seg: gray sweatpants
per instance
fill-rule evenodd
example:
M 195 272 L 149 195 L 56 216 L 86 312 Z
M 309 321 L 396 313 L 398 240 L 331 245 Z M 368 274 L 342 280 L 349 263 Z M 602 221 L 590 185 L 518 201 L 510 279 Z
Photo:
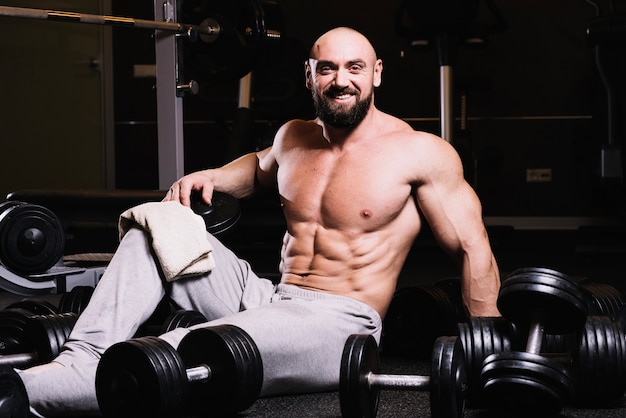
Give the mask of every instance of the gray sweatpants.
M 56 362 L 66 366 L 34 374 L 22 373 L 32 408 L 42 415 L 99 414 L 95 391 L 95 373 L 100 356 L 114 343 L 132 338 L 141 323 L 147 320 L 163 297 L 167 294 L 180 308 L 197 310 L 206 316 L 210 322 L 194 326 L 190 329 L 223 324 L 237 325 L 249 334 L 258 346 L 263 361 L 264 379 L 261 396 L 290 393 L 334 390 L 338 387 L 342 349 L 348 336 L 355 333 L 369 333 L 380 339 L 382 321 L 374 309 L 354 299 L 301 289 L 294 286 L 274 284 L 255 275 L 247 262 L 238 258 L 218 240 L 209 234 L 217 266 L 208 274 L 179 280 L 169 283 L 164 281 L 154 258 L 147 235 L 139 229 L 132 229 L 126 234 L 97 287 L 87 308 L 81 315 Z M 176 329 L 160 337 L 176 348 L 189 329 Z

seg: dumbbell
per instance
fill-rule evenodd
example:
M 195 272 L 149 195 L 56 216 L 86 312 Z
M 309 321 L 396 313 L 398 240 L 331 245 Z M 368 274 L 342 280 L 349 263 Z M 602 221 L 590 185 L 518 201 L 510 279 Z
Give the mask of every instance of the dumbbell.
M 468 383 L 467 405 L 480 406 L 482 402 L 481 397 L 481 388 L 480 379 L 483 361 L 489 355 L 518 348 L 519 344 L 515 325 L 503 317 L 470 317 L 467 322 L 458 323 L 458 334 L 464 352 Z
M 115 344 L 105 351 L 98 365 L 96 375 L 96 396 L 103 416 L 120 417 L 134 417 L 138 416 L 165 417 L 220 415 L 232 414 L 248 408 L 258 398 L 263 380 L 263 369 L 261 357 L 255 343 L 245 331 L 231 324 L 191 330 L 181 341 L 177 351 L 162 339 L 151 336 L 137 338 Z
M 202 323 L 207 322 L 206 317 L 198 311 L 181 309 L 171 312 L 160 324 L 149 321 L 142 325 L 134 336 L 134 338 L 139 338 L 147 336 L 158 336 L 164 334 L 177 328 L 185 328 Z
M 403 287 L 396 290 L 384 319 L 383 332 L 381 339 L 381 348 L 383 352 L 396 355 L 409 356 L 419 360 L 430 360 L 433 344 L 437 337 L 447 335 L 454 335 L 457 330 L 457 313 L 445 291 L 440 287 L 430 284 L 419 284 L 421 285 Z
M 73 312 L 77 314 L 81 314 L 89 303 L 95 289 L 91 286 L 75 286 L 70 291 L 63 294 L 59 302 L 59 312 L 65 313 L 66 312 Z
M 62 259 L 65 242 L 65 233 L 61 222 L 55 214 L 45 207 L 17 201 L 7 201 L 0 204 L 0 262 L 8 269 L 19 274 L 30 274 L 41 273 L 49 269 Z
M 545 333 L 556 334 L 567 334 L 580 331 L 586 320 L 588 312 L 588 294 L 573 280 L 566 275 L 553 270 L 542 268 L 526 268 L 517 270 L 502 282 L 497 303 L 498 308 L 502 315 L 520 328 L 528 331 L 525 351 L 515 351 L 496 353 L 489 356 L 484 360 L 481 374 L 482 392 L 483 398 L 493 407 L 519 411 L 540 411 L 545 414 L 557 414 L 570 399 L 575 389 L 569 371 L 570 357 L 549 355 L 541 352 Z
M 190 195 L 191 203 L 191 208 L 195 213 L 203 218 L 207 231 L 213 235 L 218 236 L 232 229 L 236 224 L 241 216 L 241 212 L 238 199 L 232 196 L 222 192 L 214 192 L 212 199 L 211 206 L 204 203 L 199 192 L 195 191 Z
M 342 355 L 339 392 L 342 417 L 375 417 L 378 409 L 380 390 L 388 389 L 397 390 L 430 391 L 431 417 L 436 418 L 462 417 L 464 413 L 467 384 L 462 347 L 458 337 L 441 336 L 436 339 L 432 355 L 430 376 L 380 374 L 380 364 L 376 340 L 370 335 L 353 334 L 347 339 Z
M 0 354 L 10 354 L 23 351 L 22 344 L 22 336 L 26 322 L 31 317 L 38 315 L 42 315 L 53 314 L 56 310 L 53 305 L 45 301 L 25 299 L 13 303 L 0 310 Z
M 577 405 L 594 407 L 614 404 L 621 400 L 626 390 L 626 336 L 624 330 L 607 316 L 589 316 L 580 335 L 577 350 L 574 354 L 574 361 L 572 365 L 572 373 L 575 383 L 575 392 L 574 401 Z
M 607 283 L 595 282 L 585 282 L 581 285 L 590 295 L 589 315 L 596 316 L 607 316 L 615 320 L 619 312 L 626 302 L 626 300 L 620 291 L 615 287 Z
M 173 312 L 166 318 L 160 330 L 160 334 L 164 334 L 177 328 L 185 328 L 202 323 L 207 322 L 206 317 L 201 313 L 197 311 L 193 310 L 185 310 L 181 309 Z
M 21 337 L 21 344 L 22 352 L 9 354 L 0 355 L 0 364 L 17 368 L 22 368 L 50 362 L 59 354 L 77 319 L 77 315 L 73 313 L 63 313 L 65 314 L 41 315 L 28 318 L 25 322 Z
M 27 311 L 35 315 L 50 315 L 57 314 L 59 311 L 55 305 L 45 300 L 33 299 L 24 299 L 19 301 L 11 303 L 5 307 L 5 310 L 22 309 Z
M 30 416 L 29 401 L 25 387 L 21 379 L 17 373 L 13 368 L 6 366 L 0 366 L 0 417 L 22 418 L 26 418 Z

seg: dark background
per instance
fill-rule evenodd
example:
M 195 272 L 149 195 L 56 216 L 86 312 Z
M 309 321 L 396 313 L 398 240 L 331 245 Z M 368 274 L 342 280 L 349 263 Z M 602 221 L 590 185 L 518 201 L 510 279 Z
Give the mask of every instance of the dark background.
M 464 2 L 476 5 L 467 34 L 486 33 L 484 46 L 477 48 L 460 43 L 450 62 L 454 77 L 455 145 L 462 147 L 467 176 L 483 202 L 486 216 L 622 216 L 623 189 L 620 180 L 601 176 L 601 147 L 608 142 L 607 95 L 596 66 L 595 45 L 586 36 L 587 25 L 599 12 L 587 1 L 500 0 L 491 3 L 503 20 L 503 26 L 485 2 Z M 421 11 L 420 16 L 435 14 L 419 23 L 404 13 L 400 25 L 393 23 L 402 1 L 322 0 L 262 1 L 268 27 L 280 29 L 283 39 L 257 47 L 258 58 L 253 67 L 253 114 L 256 121 L 252 136 L 244 140 L 242 151 L 267 146 L 278 126 L 287 119 L 311 117 L 310 96 L 304 85 L 302 65 L 311 44 L 324 30 L 338 25 L 351 26 L 364 32 L 372 41 L 384 64 L 383 83 L 376 93 L 377 107 L 410 122 L 415 128 L 439 134 L 439 56 L 435 48 L 413 48 L 398 29 L 414 25 L 423 33 L 459 9 L 459 1 L 431 2 L 445 9 L 432 11 L 428 2 L 412 1 Z M 114 28 L 115 79 L 116 188 L 157 188 L 158 182 L 156 155 L 156 125 L 151 123 L 133 124 L 129 121 L 156 121 L 154 79 L 133 79 L 133 65 L 155 63 L 153 43 L 150 33 Z M 234 62 L 242 51 L 221 49 L 209 59 L 186 46 L 185 72 L 200 83 L 201 94 L 185 97 L 185 170 L 189 171 L 219 165 L 232 157 L 232 122 L 236 115 L 238 81 L 235 69 L 213 72 L 205 70 Z M 611 81 L 616 100 L 614 134 L 620 146 L 624 133 L 625 44 L 602 45 L 601 61 Z M 152 19 L 152 1 L 113 2 L 113 14 Z M 526 182 L 526 169 L 551 169 L 551 182 Z M 601 16 L 620 14 L 626 7 L 624 2 L 597 2 Z M 467 130 L 461 131 L 461 94 L 466 98 Z M 195 2 L 208 10 L 221 10 L 220 2 Z M 457 24 L 450 27 L 453 32 L 465 24 L 457 17 Z

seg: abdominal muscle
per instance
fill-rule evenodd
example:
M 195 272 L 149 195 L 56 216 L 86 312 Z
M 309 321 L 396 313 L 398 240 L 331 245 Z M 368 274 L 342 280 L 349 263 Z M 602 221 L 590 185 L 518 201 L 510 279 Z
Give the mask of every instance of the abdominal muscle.
M 407 230 L 405 223 L 397 220 L 380 230 L 365 232 L 344 231 L 336 229 L 330 229 L 313 222 L 303 222 L 291 225 L 284 237 L 281 262 L 282 283 L 294 285 L 308 289 L 350 297 L 368 304 L 384 317 L 396 286 L 397 280 L 412 241 L 420 228 L 413 218 L 414 227 Z

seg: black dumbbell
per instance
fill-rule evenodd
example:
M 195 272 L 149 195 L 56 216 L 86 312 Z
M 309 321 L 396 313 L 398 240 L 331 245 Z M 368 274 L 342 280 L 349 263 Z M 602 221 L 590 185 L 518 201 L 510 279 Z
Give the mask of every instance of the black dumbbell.
M 465 357 L 465 367 L 467 371 L 468 379 L 468 386 L 467 401 L 468 405 L 477 406 L 481 405 L 481 388 L 480 379 L 483 361 L 487 357 L 492 354 L 512 350 L 518 348 L 517 333 L 514 324 L 502 317 L 470 317 L 468 322 L 458 323 L 459 336 L 463 349 Z
M 514 351 L 492 354 L 484 360 L 481 376 L 482 394 L 489 406 L 511 410 L 541 412 L 545 414 L 557 414 L 570 399 L 575 389 L 569 371 L 569 356 L 551 356 L 541 351 L 545 333 L 558 334 L 566 334 L 579 331 L 585 323 L 588 311 L 588 295 L 575 281 L 560 272 L 543 268 L 526 268 L 515 271 L 502 282 L 498 299 L 498 308 L 502 315 L 521 329 L 528 329 L 525 351 Z
M 193 310 L 176 310 L 169 315 L 165 320 L 159 332 L 163 334 L 173 330 L 177 328 L 187 328 L 191 326 L 207 322 L 206 317 L 201 313 L 197 311 Z
M 26 418 L 30 416 L 29 401 L 27 393 L 23 383 L 15 370 L 8 366 L 0 366 L 0 417 L 22 418 Z
M 22 368 L 50 362 L 59 354 L 77 319 L 77 315 L 73 313 L 63 313 L 65 314 L 40 315 L 31 317 L 26 320 L 22 333 L 20 346 L 23 351 L 16 353 L 0 355 L 0 365 L 5 365 L 17 368 Z
M 177 328 L 187 328 L 193 325 L 207 322 L 206 317 L 198 311 L 179 309 L 171 312 L 160 324 L 150 320 L 143 324 L 133 338 L 139 338 L 149 336 L 159 336 Z
M 62 258 L 65 242 L 65 234 L 62 224 L 56 215 L 47 208 L 40 206 L 17 201 L 7 201 L 0 204 L 0 262 L 8 269 L 17 273 L 26 275 L 45 272 L 59 262 Z
M 38 315 L 42 315 L 53 314 L 56 310 L 53 305 L 45 301 L 26 299 L 12 303 L 0 311 L 0 355 L 17 353 L 23 351 L 22 342 L 22 336 L 25 324 L 29 318 Z
M 583 282 L 582 286 L 590 295 L 589 315 L 594 316 L 607 316 L 615 320 L 622 306 L 626 303 L 626 300 L 620 291 L 615 287 L 607 283 L 595 282 Z
M 221 192 L 214 192 L 212 199 L 211 206 L 204 203 L 199 192 L 194 191 L 191 195 L 191 209 L 197 214 L 202 217 L 205 223 L 207 231 L 214 235 L 218 236 L 228 231 L 234 227 L 241 216 L 241 212 L 238 200 L 232 196 Z
M 458 337 L 443 336 L 436 339 L 432 355 L 430 376 L 380 374 L 380 364 L 376 340 L 370 335 L 351 335 L 346 342 L 342 357 L 340 380 L 340 404 L 342 417 L 375 417 L 378 409 L 380 390 L 388 389 L 397 390 L 430 391 L 431 416 L 434 418 L 463 416 L 465 407 L 465 397 L 467 385 L 462 347 Z
M 383 332 L 381 339 L 381 348 L 383 352 L 396 355 L 409 356 L 421 360 L 429 360 L 434 342 L 438 336 L 453 335 L 457 332 L 457 314 L 448 296 L 444 290 L 431 284 L 421 284 L 414 286 L 403 287 L 396 290 L 384 319 Z
M 66 312 L 72 312 L 80 315 L 84 311 L 90 300 L 94 291 L 94 287 L 90 286 L 75 286 L 70 291 L 63 294 L 59 302 L 59 312 L 65 313 Z
M 191 330 L 182 340 L 177 351 L 163 340 L 151 336 L 138 338 L 115 344 L 105 351 L 99 363 L 96 374 L 96 395 L 103 416 L 120 417 L 134 417 L 139 416 L 162 417 L 221 415 L 232 414 L 246 409 L 258 398 L 263 380 L 263 369 L 261 357 L 255 343 L 245 331 L 231 324 Z
M 5 310 L 18 309 L 22 309 L 27 311 L 35 315 L 51 315 L 59 313 L 57 307 L 52 303 L 45 300 L 33 299 L 24 299 L 19 301 L 11 303 L 5 307 Z
M 621 400 L 626 390 L 626 335 L 619 325 L 611 320 L 608 316 L 589 316 L 580 337 L 577 352 L 574 352 L 574 361 L 572 365 L 572 373 L 575 383 L 575 392 L 574 401 L 577 405 L 593 407 L 611 405 Z

